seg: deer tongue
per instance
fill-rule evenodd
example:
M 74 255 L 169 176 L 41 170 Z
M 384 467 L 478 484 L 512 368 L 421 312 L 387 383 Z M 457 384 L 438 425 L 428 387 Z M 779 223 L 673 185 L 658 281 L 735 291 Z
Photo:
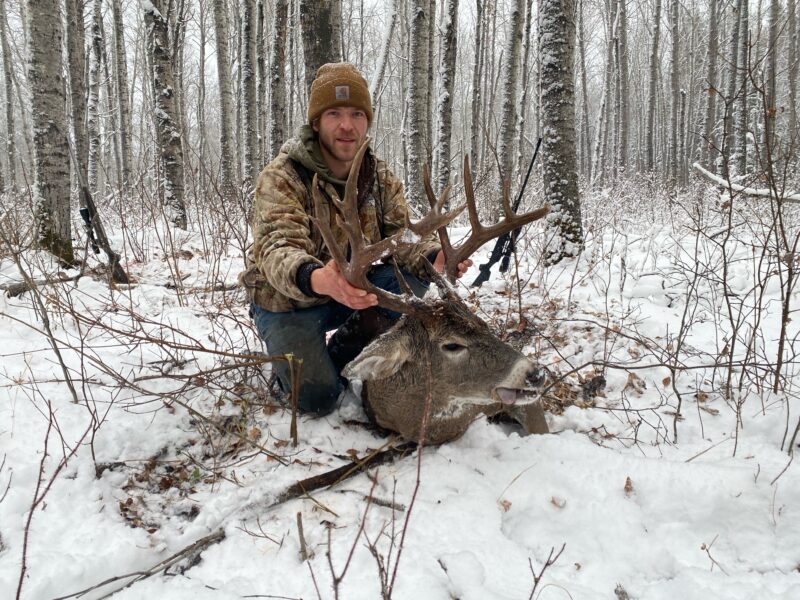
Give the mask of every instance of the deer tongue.
M 520 394 L 520 390 L 510 388 L 498 387 L 495 391 L 501 403 L 509 405 L 513 405 L 517 400 Z
M 537 401 L 538 397 L 537 390 L 531 389 L 508 388 L 504 387 L 497 387 L 495 390 L 496 399 L 500 401 L 502 404 L 511 406 L 518 405 L 526 405 Z

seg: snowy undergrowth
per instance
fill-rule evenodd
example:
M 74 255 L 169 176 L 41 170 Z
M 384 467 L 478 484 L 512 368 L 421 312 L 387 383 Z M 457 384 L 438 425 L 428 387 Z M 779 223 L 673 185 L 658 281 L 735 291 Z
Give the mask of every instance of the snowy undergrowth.
M 587 201 L 587 248 L 581 257 L 544 270 L 538 262 L 542 231 L 532 230 L 518 247 L 519 264 L 504 275 L 498 273 L 476 294 L 462 286 L 461 292 L 500 335 L 550 369 L 553 384 L 546 393 L 551 435 L 522 437 L 516 427 L 479 420 L 459 440 L 399 460 L 305 498 L 274 505 L 276 497 L 296 481 L 331 470 L 390 442 L 361 425 L 365 414 L 351 396 L 332 415 L 319 419 L 300 417 L 298 447 L 290 444 L 290 413 L 276 404 L 257 353 L 261 351 L 241 292 L 231 289 L 242 262 L 236 241 L 219 237 L 212 226 L 174 238 L 161 228 L 120 228 L 113 242 L 127 247 L 125 267 L 138 281 L 131 287 L 109 286 L 100 272 L 0 301 L 0 399 L 0 594 L 14 597 L 26 557 L 21 598 L 65 597 L 115 576 L 146 569 L 221 527 L 226 539 L 207 547 L 198 562 L 184 563 L 118 593 L 115 598 L 238 598 L 255 594 L 289 598 L 335 598 L 333 579 L 343 572 L 337 596 L 354 600 L 381 597 L 381 563 L 389 583 L 403 542 L 392 593 L 395 598 L 525 599 L 548 558 L 552 559 L 535 591 L 538 598 L 792 598 L 800 596 L 800 478 L 786 451 L 797 417 L 797 366 L 792 358 L 797 327 L 790 323 L 778 392 L 773 392 L 781 300 L 780 257 L 765 251 L 758 207 L 737 207 L 732 236 L 722 247 L 727 213 L 714 199 L 680 198 L 670 205 L 599 195 Z M 25 250 L 19 256 L 24 272 L 35 280 L 55 270 L 44 258 Z M 0 264 L 0 284 L 21 280 L 20 269 L 6 252 Z M 308 561 L 301 560 L 298 513 L 302 521 Z M 100 598 L 113 584 L 82 596 Z M 483 263 L 491 247 L 485 247 L 475 261 Z

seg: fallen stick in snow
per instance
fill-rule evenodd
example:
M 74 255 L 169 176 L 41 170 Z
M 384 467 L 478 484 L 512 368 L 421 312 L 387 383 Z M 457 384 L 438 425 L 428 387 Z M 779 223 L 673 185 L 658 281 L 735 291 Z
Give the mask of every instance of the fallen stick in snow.
M 414 443 L 405 443 L 382 451 L 375 451 L 362 458 L 338 468 L 301 480 L 290 486 L 269 503 L 260 507 L 258 502 L 250 503 L 231 512 L 225 518 L 239 512 L 251 513 L 256 510 L 264 511 L 272 509 L 288 501 L 308 496 L 311 492 L 332 486 L 371 468 L 392 462 L 396 459 L 405 457 L 418 446 Z M 191 564 L 204 551 L 209 547 L 224 540 L 226 536 L 224 526 L 222 525 L 209 534 L 196 540 L 150 568 L 112 577 L 83 590 L 53 599 L 54 600 L 67 600 L 73 598 L 86 598 L 90 592 L 97 591 L 116 583 L 120 584 L 112 589 L 103 591 L 102 595 L 96 596 L 96 600 L 102 600 L 143 580 L 163 572 L 181 561 L 188 560 Z
M 12 298 L 17 297 L 27 292 L 42 286 L 61 284 L 76 281 L 83 276 L 83 273 L 70 277 L 60 276 L 56 278 L 52 278 L 36 280 L 32 280 L 0 285 L 0 289 L 5 291 L 7 297 Z
M 696 172 L 712 183 L 724 188 L 750 196 L 770 198 L 775 198 L 783 202 L 795 204 L 800 204 L 800 193 L 792 191 L 781 195 L 780 197 L 776 197 L 775 193 L 770 189 L 761 189 L 748 187 L 733 183 L 710 172 L 703 168 L 699 163 L 695 162 L 692 167 Z

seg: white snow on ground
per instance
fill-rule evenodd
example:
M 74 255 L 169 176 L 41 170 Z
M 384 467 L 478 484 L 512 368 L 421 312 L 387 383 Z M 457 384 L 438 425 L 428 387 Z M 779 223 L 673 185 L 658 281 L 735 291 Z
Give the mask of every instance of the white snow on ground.
M 564 550 L 544 571 L 535 596 L 544 599 L 800 599 L 800 475 L 785 450 L 798 418 L 796 364 L 789 360 L 783 390 L 774 395 L 768 369 L 734 373 L 734 390 L 725 398 L 726 301 L 745 298 L 758 273 L 755 235 L 742 230 L 730 244 L 729 296 L 709 281 L 722 272 L 716 238 L 695 237 L 682 210 L 612 212 L 599 197 L 592 205 L 584 255 L 544 271 L 537 261 L 541 230 L 533 228 L 519 246 L 519 280 L 496 272 L 471 302 L 493 327 L 565 380 L 551 391 L 550 436 L 523 436 L 517 427 L 477 420 L 461 439 L 401 459 L 304 497 L 269 507 L 293 482 L 334 469 L 391 441 L 355 423 L 366 419 L 354 397 L 324 419 L 299 418 L 299 447 L 289 444 L 290 411 L 274 407 L 256 367 L 221 369 L 242 362 L 231 355 L 261 351 L 241 291 L 209 291 L 211 282 L 234 283 L 242 261 L 235 249 L 219 255 L 198 231 L 173 241 L 180 252 L 145 244 L 139 260 L 124 263 L 138 285 L 110 287 L 101 277 L 87 275 L 75 282 L 41 289 L 60 360 L 49 341 L 34 293 L 0 299 L 0 598 L 15 598 L 25 556 L 22 599 L 64 598 L 112 578 L 148 569 L 196 540 L 223 527 L 226 539 L 204 549 L 198 562 L 180 564 L 117 593 L 116 599 L 335 598 L 333 579 L 342 575 L 337 597 L 353 600 L 381 598 L 380 564 L 384 564 L 397 599 L 527 599 L 546 561 Z M 761 322 L 752 311 L 743 318 L 741 336 L 756 332 L 757 363 L 775 362 L 780 321 L 780 287 L 776 277 L 765 287 Z M 22 266 L 35 278 L 56 268 L 27 251 Z M 22 279 L 18 268 L 4 251 L 0 271 L 2 285 Z M 123 578 L 80 597 L 97 599 L 131 580 Z M 581 391 L 601 372 L 607 383 L 598 396 Z M 301 559 L 296 515 L 300 514 L 310 559 Z M 686 267 L 697 253 L 706 275 L 697 280 Z M 723 221 L 711 214 L 704 223 L 706 233 L 721 228 Z M 517 291 L 522 290 L 525 323 L 518 320 Z M 165 239 L 151 230 L 135 234 L 138 240 Z M 492 247 L 486 246 L 475 259 L 481 264 Z M 677 390 L 683 399 L 676 424 Z M 64 374 L 73 382 L 75 403 Z

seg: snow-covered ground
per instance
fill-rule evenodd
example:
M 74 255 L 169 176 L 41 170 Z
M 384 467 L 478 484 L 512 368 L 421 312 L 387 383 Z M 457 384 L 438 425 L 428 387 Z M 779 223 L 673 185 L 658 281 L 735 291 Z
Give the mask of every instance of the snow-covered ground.
M 776 263 L 760 262 L 755 223 L 740 216 L 734 238 L 726 243 L 727 269 L 721 263 L 722 215 L 679 209 L 609 208 L 613 198 L 593 198 L 586 250 L 581 257 L 546 270 L 537 263 L 540 229 L 532 230 L 519 248 L 519 280 L 497 273 L 469 302 L 502 335 L 563 379 L 548 395 L 550 436 L 523 436 L 517 427 L 477 420 L 459 440 L 413 454 L 299 499 L 276 503 L 277 497 L 296 481 L 331 470 L 392 442 L 362 426 L 365 416 L 352 395 L 329 417 L 299 419 L 299 446 L 290 444 L 290 415 L 265 392 L 266 377 L 236 356 L 261 351 L 241 292 L 218 284 L 235 284 L 242 257 L 232 246 L 225 255 L 199 231 L 169 241 L 162 230 L 118 231 L 113 242 L 121 248 L 123 237 L 138 250 L 124 263 L 137 285 L 110 287 L 98 274 L 0 301 L 0 598 L 15 598 L 22 574 L 22 599 L 66 598 L 108 580 L 151 568 L 193 542 L 222 528 L 225 538 L 207 546 L 197 558 L 135 583 L 113 596 L 120 599 L 333 598 L 352 600 L 381 598 L 382 575 L 397 599 L 528 599 L 539 576 L 534 597 L 546 599 L 800 599 L 800 476 L 786 451 L 798 417 L 796 364 L 787 362 L 781 391 L 771 392 L 780 326 L 780 281 L 775 274 L 760 288 L 754 283 Z M 21 266 L 35 278 L 53 268 L 28 251 Z M 19 269 L 3 251 L 0 284 L 21 280 Z M 131 581 L 124 576 L 79 597 L 97 599 Z M 741 316 L 737 339 L 753 341 L 749 359 L 743 341 L 729 351 L 732 314 Z M 728 387 L 728 356 L 753 366 L 736 367 Z M 741 310 L 758 295 L 762 310 Z M 298 518 L 309 558 L 302 559 Z

